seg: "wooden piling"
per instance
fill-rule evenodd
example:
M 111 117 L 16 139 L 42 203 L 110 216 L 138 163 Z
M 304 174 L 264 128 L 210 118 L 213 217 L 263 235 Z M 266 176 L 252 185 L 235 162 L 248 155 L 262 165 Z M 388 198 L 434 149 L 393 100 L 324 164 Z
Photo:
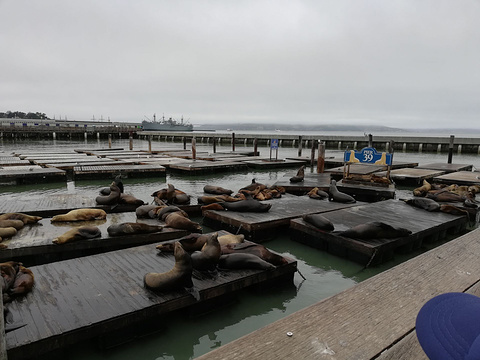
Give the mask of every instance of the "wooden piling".
M 298 149 L 298 157 L 301 157 L 302 153 L 302 137 L 300 134 L 299 138 Z
M 312 168 L 314 164 L 315 154 L 316 140 L 312 140 L 311 154 L 310 161 L 310 165 Z
M 322 173 L 324 172 L 325 156 L 325 142 L 321 141 L 319 141 L 318 150 L 317 169 L 317 173 Z
M 454 143 L 454 135 L 450 135 L 449 149 L 448 152 L 448 164 L 451 164 L 452 162 L 453 151 Z
M 110 149 L 112 146 L 112 138 L 111 134 L 108 134 L 108 145 Z
M 194 136 L 192 139 L 192 159 L 195 160 L 196 158 L 196 140 Z
M 373 147 L 373 136 L 372 134 L 368 134 L 368 147 Z
M 212 138 L 213 142 L 213 153 L 216 153 L 216 138 L 214 137 Z
M 186 146 L 187 140 L 185 136 L 181 139 L 183 139 L 183 149 L 186 150 Z
M 256 138 L 255 137 L 253 142 L 254 148 L 254 156 L 258 156 L 259 155 L 258 152 L 258 139 Z
M 129 150 L 133 150 L 133 138 L 131 134 L 130 133 L 129 140 Z
M 152 143 L 151 145 L 152 140 L 152 136 L 150 134 L 148 137 L 148 152 L 151 153 L 152 151 Z
M 232 144 L 232 150 L 234 153 L 235 149 L 235 133 L 232 133 L 232 140 L 231 138 Z

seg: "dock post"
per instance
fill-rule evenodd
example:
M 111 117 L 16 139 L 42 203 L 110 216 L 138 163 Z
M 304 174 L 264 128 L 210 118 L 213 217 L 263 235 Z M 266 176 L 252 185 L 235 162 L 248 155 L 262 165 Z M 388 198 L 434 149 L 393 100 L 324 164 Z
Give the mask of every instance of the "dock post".
M 194 136 L 192 139 L 192 159 L 195 160 L 196 160 L 196 140 Z
M 4 301 L 0 302 L 0 308 L 2 315 L 0 319 L 0 360 L 7 360 L 6 343 L 5 338 L 5 334 L 4 313 L 3 302 Z M 1 289 L 0 287 L 0 295 L 3 300 L 3 298 L 2 287 Z
M 108 143 L 110 149 L 112 146 L 112 138 L 111 134 L 108 134 Z
M 302 137 L 300 134 L 299 138 L 298 149 L 298 157 L 301 157 L 302 153 L 302 145 L 303 145 L 302 141 Z
M 317 168 L 317 173 L 322 173 L 324 172 L 325 154 L 325 142 L 321 141 L 319 141 L 318 149 Z
M 258 156 L 258 139 L 256 138 L 255 137 L 253 141 L 254 149 L 254 156 Z M 479 146 L 479 150 L 480 152 L 480 148 Z
M 457 153 L 460 154 L 462 153 L 462 146 L 463 145 L 459 144 L 457 149 Z
M 438 144 L 437 147 L 437 153 L 441 153 L 441 144 Z
M 232 146 L 232 151 L 235 152 L 235 133 L 232 132 L 232 140 L 231 138 Z
M 212 138 L 213 142 L 213 153 L 216 153 L 216 138 L 214 137 Z
M 100 139 L 100 134 L 101 133 L 97 132 L 97 140 Z
M 183 141 L 183 149 L 186 150 L 186 138 L 184 135 L 182 139 Z
M 448 154 L 448 164 L 451 164 L 452 162 L 453 151 L 454 143 L 454 135 L 450 135 L 449 149 Z
M 421 143 L 420 142 L 418 150 L 421 154 L 423 150 L 423 144 Z
M 407 146 L 407 144 L 405 143 L 403 143 L 402 150 L 404 152 L 406 152 Z
M 312 168 L 314 164 L 315 156 L 316 140 L 312 140 L 311 154 L 310 161 L 310 165 Z
M 53 131 L 52 136 L 53 140 L 56 140 L 56 133 L 54 132 Z
M 129 136 L 129 149 L 130 151 L 133 150 L 133 138 L 131 133 Z
M 150 154 L 152 151 L 152 137 L 150 134 L 148 137 L 148 148 L 150 150 L 148 150 Z
M 368 147 L 373 147 L 373 136 L 372 134 L 368 134 Z
M 87 132 L 84 132 L 84 139 L 87 140 Z

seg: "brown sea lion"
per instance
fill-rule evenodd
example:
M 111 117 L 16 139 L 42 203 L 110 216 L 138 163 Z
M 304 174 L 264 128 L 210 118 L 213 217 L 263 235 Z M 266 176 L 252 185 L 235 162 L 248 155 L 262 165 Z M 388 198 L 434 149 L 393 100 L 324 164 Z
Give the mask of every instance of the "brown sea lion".
M 5 228 L 0 228 L 0 237 L 3 238 L 3 239 L 12 237 L 17 234 L 17 229 L 13 227 L 7 227 Z
M 101 209 L 89 208 L 85 208 L 81 209 L 72 210 L 66 214 L 58 215 L 52 217 L 51 222 L 57 222 L 78 221 L 84 221 L 102 219 L 106 219 L 107 215 L 105 211 Z
M 6 262 L 0 263 L 0 272 L 2 280 L 2 289 L 4 294 L 13 286 L 15 279 L 17 273 L 20 265 L 24 265 L 22 263 L 13 261 L 8 261 Z
M 466 209 L 462 209 L 458 207 L 451 205 L 443 204 L 441 205 L 440 206 L 440 211 L 446 213 L 448 213 L 454 215 L 464 215 L 468 217 L 470 220 L 470 214 L 468 210 Z
M 201 206 L 201 211 L 213 210 L 222 211 L 226 209 L 219 203 L 212 203 L 212 204 Z
M 259 183 L 257 183 L 255 178 L 253 178 L 251 184 L 247 185 L 248 186 L 242 187 L 239 191 L 239 192 L 243 190 L 250 191 L 254 191 L 259 187 L 260 187 L 260 191 L 266 188 L 266 185 Z
M 124 191 L 124 186 L 122 181 L 121 180 L 121 175 L 117 175 L 114 180 L 115 185 L 119 188 L 121 193 L 125 192 Z M 100 194 L 108 196 L 111 192 L 111 191 L 110 187 L 105 187 L 100 190 Z
M 192 265 L 194 269 L 201 270 L 213 270 L 215 269 L 221 254 L 221 247 L 218 241 L 218 232 L 208 234 L 205 245 L 203 246 L 201 251 L 196 251 L 191 254 Z
M 324 217 L 323 215 L 319 214 L 307 214 L 302 217 L 304 221 L 314 226 L 318 229 L 326 231 L 332 231 L 334 230 L 334 226 L 331 221 Z
M 0 250 L 8 248 L 9 247 L 5 244 L 3 244 L 1 243 L 3 240 L 0 236 Z
M 161 210 L 164 207 L 166 207 L 166 205 L 162 206 L 154 205 L 142 205 L 138 207 L 137 207 L 135 213 L 136 211 L 136 217 L 139 218 L 156 218 L 157 216 L 157 211 Z
M 319 200 L 328 198 L 329 196 L 330 195 L 326 192 L 322 190 L 317 187 L 315 187 L 307 193 L 308 196 L 313 199 L 319 199 Z
M 6 213 L 1 215 L 0 216 L 0 220 L 20 220 L 25 224 L 33 224 L 38 222 L 38 221 L 42 219 L 42 217 L 36 216 L 32 216 L 21 213 Z
M 246 194 L 246 200 L 235 202 L 225 202 L 218 204 L 229 211 L 246 212 L 267 212 L 271 209 L 272 205 L 270 204 L 265 204 L 258 201 L 254 199 L 248 194 Z
M 264 270 L 275 269 L 274 265 L 268 262 L 253 254 L 245 253 L 232 253 L 230 254 L 225 254 L 220 256 L 218 263 L 218 267 L 221 269 L 257 269 Z
M 198 198 L 198 203 L 201 204 L 208 204 L 222 202 L 226 201 L 229 202 L 234 202 L 242 200 L 228 195 L 217 195 L 215 196 L 202 196 Z
M 181 244 L 184 250 L 189 252 L 198 251 L 202 249 L 205 244 L 208 237 L 208 234 L 192 233 L 188 235 L 181 238 L 177 240 L 168 242 L 164 242 L 156 246 L 156 249 L 162 252 L 173 252 L 174 250 L 175 243 L 178 242 Z
M 345 231 L 339 232 L 338 235 L 350 238 L 367 240 L 372 239 L 390 239 L 408 236 L 412 233 L 410 230 L 403 228 L 396 228 L 392 226 L 382 222 L 367 222 L 369 223 L 361 224 L 357 225 Z
M 222 254 L 243 253 L 247 253 L 255 255 L 268 262 L 276 266 L 287 264 L 287 260 L 283 257 L 268 250 L 265 246 L 258 244 L 250 242 L 246 242 L 241 244 L 229 244 L 221 246 Z
M 53 243 L 60 245 L 67 243 L 76 241 L 81 240 L 96 238 L 101 236 L 101 232 L 99 228 L 95 226 L 83 226 L 71 229 L 63 234 L 52 240 Z
M 432 191 L 432 187 L 430 183 L 424 179 L 423 182 L 422 186 L 414 189 L 413 191 L 413 195 L 416 196 L 425 196 L 431 189 Z
M 189 218 L 188 214 L 183 210 L 174 205 L 170 205 L 159 209 L 156 214 L 159 219 L 164 221 L 167 215 L 174 212 L 178 212 L 179 213 L 183 216 L 187 218 Z
M 24 295 L 32 290 L 34 283 L 34 276 L 33 272 L 29 269 L 24 267 L 25 266 L 20 265 L 13 284 L 11 288 L 7 292 L 7 299 L 4 301 L 9 301 L 15 296 Z
M 472 185 L 468 187 L 468 191 L 473 192 L 471 193 L 475 194 L 480 192 L 480 185 L 475 184 L 473 185 Z
M 455 193 L 448 191 L 444 191 L 436 194 L 427 193 L 426 197 L 434 200 L 438 202 L 463 202 L 465 198 Z
M 114 181 L 110 186 L 110 191 L 109 195 L 101 195 L 96 197 L 95 200 L 97 204 L 102 205 L 115 205 L 119 203 L 122 193 L 120 189 L 115 183 Z
M 163 273 L 147 273 L 144 277 L 144 284 L 146 288 L 157 291 L 165 291 L 177 288 L 189 287 L 193 287 L 192 276 L 193 269 L 190 255 L 185 251 L 180 243 L 176 241 L 174 248 L 175 263 L 173 267 L 170 271 Z
M 406 203 L 413 206 L 424 209 L 431 212 L 440 210 L 440 204 L 439 204 L 434 200 L 429 198 L 423 197 L 414 197 L 414 198 L 403 200 Z
M 202 228 L 200 224 L 196 223 L 177 212 L 173 212 L 168 214 L 165 218 L 165 226 L 174 228 L 181 229 L 193 232 L 202 232 Z
M 302 165 L 299 170 L 298 170 L 296 175 L 290 178 L 290 182 L 295 183 L 304 181 L 304 173 L 305 167 L 306 166 Z
M 329 189 L 329 201 L 339 202 L 342 203 L 355 203 L 356 201 L 353 197 L 345 193 L 338 191 L 335 180 L 332 180 Z
M 143 223 L 129 222 L 117 224 L 110 225 L 107 229 L 108 234 L 111 236 L 120 236 L 134 234 L 145 234 L 159 232 L 163 230 L 163 226 L 159 225 L 151 225 Z
M 120 204 L 126 204 L 130 205 L 139 206 L 143 205 L 146 203 L 144 201 L 137 198 L 132 195 L 123 193 L 121 193 L 120 196 L 120 198 L 118 202 Z
M 209 194 L 220 195 L 230 195 L 234 192 L 232 190 L 226 189 L 222 187 L 218 186 L 209 185 L 205 185 L 203 189 L 204 192 Z
M 20 220 L 0 220 L 0 228 L 11 227 L 13 227 L 19 230 L 23 228 L 25 224 Z

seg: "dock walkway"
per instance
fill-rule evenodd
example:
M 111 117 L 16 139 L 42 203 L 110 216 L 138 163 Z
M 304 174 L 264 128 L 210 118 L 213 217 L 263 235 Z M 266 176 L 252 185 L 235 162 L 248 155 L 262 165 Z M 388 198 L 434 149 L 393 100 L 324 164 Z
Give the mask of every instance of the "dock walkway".
M 199 360 L 232 360 L 319 359 L 410 360 L 423 360 L 427 359 L 418 342 L 415 331 L 415 320 L 419 310 L 432 297 L 447 292 L 468 292 L 480 297 L 480 228 L 471 232 L 360 283 L 340 293 L 297 312 L 197 358 Z
M 174 266 L 173 254 L 156 255 L 155 244 L 141 246 L 48 264 L 30 267 L 35 276 L 35 287 L 26 297 L 9 305 L 11 310 L 26 326 L 5 335 L 8 356 L 10 360 L 29 358 L 90 338 L 135 325 L 163 314 L 186 308 L 259 283 L 287 277 L 291 279 L 296 269 L 296 261 L 287 258 L 288 264 L 280 266 L 272 270 L 242 270 L 218 271 L 218 275 L 215 279 L 195 271 L 193 278 L 194 287 L 199 291 L 199 301 L 184 290 L 159 293 L 155 293 L 143 288 L 143 276 L 149 272 L 167 272 Z

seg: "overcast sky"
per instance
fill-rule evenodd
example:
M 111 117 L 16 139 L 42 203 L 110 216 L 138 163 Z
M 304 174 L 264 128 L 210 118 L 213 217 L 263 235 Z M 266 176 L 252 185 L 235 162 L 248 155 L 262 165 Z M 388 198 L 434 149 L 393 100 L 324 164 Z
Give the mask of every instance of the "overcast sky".
M 44 0 L 40 1 L 0 0 L 0 111 L 44 112 L 51 117 L 79 120 L 109 118 L 113 121 L 139 121 L 154 114 L 189 119 L 193 124 L 256 122 L 269 122 L 311 124 L 373 124 L 404 128 L 456 127 L 480 129 L 480 0 L 314 0 L 310 1 L 280 0 L 265 1 L 149 0 Z

